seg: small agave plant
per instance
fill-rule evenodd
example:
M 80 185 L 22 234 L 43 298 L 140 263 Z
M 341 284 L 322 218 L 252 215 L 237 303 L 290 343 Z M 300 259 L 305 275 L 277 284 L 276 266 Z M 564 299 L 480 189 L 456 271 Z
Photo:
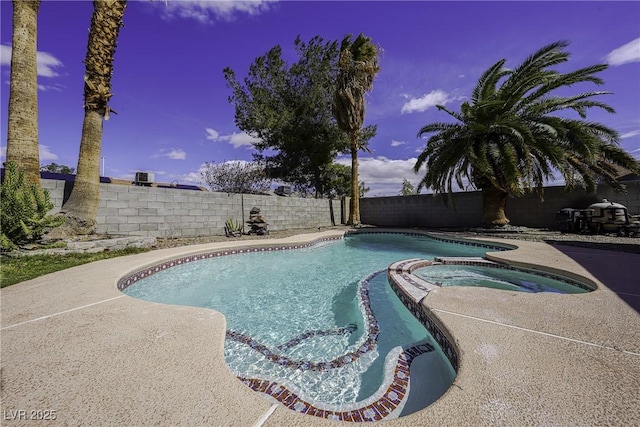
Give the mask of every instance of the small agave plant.
M 239 221 L 235 221 L 232 219 L 227 219 L 225 223 L 225 235 L 228 237 L 237 237 L 241 236 L 242 232 L 242 225 Z

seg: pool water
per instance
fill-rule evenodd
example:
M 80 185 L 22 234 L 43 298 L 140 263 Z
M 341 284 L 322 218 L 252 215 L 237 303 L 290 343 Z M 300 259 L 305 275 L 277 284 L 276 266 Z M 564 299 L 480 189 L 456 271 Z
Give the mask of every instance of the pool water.
M 487 248 L 442 242 L 426 236 L 372 233 L 348 236 L 341 240 L 319 244 L 309 248 L 274 252 L 253 252 L 206 259 L 175 266 L 138 281 L 124 290 L 126 294 L 149 301 L 211 308 L 221 311 L 226 316 L 228 331 L 225 346 L 225 359 L 231 370 L 239 377 L 276 379 L 309 401 L 340 405 L 347 403 L 359 402 L 375 393 L 382 384 L 386 356 L 392 349 L 420 341 L 428 343 L 434 348 L 426 357 L 431 360 L 433 382 L 422 403 L 425 407 L 444 393 L 453 382 L 455 372 L 437 344 L 428 332 L 401 303 L 389 285 L 385 273 L 376 273 L 397 260 L 417 257 L 431 259 L 437 256 L 483 256 Z M 379 330 L 377 345 L 370 345 L 370 325 L 365 312 L 367 303 L 374 314 Z M 329 369 L 322 368 L 364 347 L 366 351 L 354 361 Z M 368 301 L 363 301 L 361 287 L 367 286 Z
M 417 269 L 411 273 L 427 281 L 445 287 L 452 286 L 485 287 L 531 293 L 543 292 L 562 293 L 585 293 L 589 291 L 566 282 L 520 270 L 480 266 L 458 265 L 432 265 Z

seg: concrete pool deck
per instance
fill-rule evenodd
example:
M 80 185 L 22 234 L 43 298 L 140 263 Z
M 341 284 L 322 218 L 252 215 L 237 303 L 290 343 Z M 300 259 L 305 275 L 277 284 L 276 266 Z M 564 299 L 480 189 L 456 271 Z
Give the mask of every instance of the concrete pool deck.
M 223 314 L 207 309 L 150 303 L 127 296 L 117 290 L 117 281 L 127 273 L 177 257 L 225 248 L 310 242 L 318 238 L 339 235 L 343 232 L 331 231 L 282 239 L 230 242 L 165 249 L 83 265 L 4 288 L 0 291 L 1 317 L 0 350 L 2 425 L 32 425 L 31 417 L 56 417 L 49 425 L 201 425 L 222 426 L 331 426 L 337 422 L 299 414 L 260 397 L 237 380 L 224 364 L 223 349 L 226 324 Z M 488 257 L 522 266 L 537 264 L 552 271 L 563 270 L 595 282 L 600 289 L 584 295 L 529 294 L 481 288 L 443 288 L 432 291 L 422 302 L 451 333 L 459 350 L 460 368 L 453 386 L 437 402 L 414 414 L 380 423 L 396 426 L 437 425 L 640 425 L 640 273 L 640 255 L 522 241 L 490 239 L 519 247 L 515 251 L 491 252 Z

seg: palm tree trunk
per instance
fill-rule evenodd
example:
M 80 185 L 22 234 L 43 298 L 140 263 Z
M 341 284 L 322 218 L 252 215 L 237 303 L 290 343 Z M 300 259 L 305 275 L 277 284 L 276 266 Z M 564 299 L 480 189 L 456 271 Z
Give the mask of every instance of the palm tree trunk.
M 358 131 L 352 132 L 351 151 L 351 190 L 350 213 L 348 224 L 354 226 L 360 224 L 359 199 L 359 187 L 358 164 Z
M 505 216 L 505 211 L 508 195 L 508 193 L 492 186 L 487 186 L 482 188 L 483 212 L 483 221 L 484 225 L 493 226 L 501 226 L 506 225 L 511 221 Z
M 74 233 L 85 234 L 94 232 L 99 201 L 99 174 L 103 119 L 108 117 L 110 109 L 108 103 L 111 96 L 111 78 L 113 71 L 113 64 L 119 31 L 123 24 L 123 18 L 126 6 L 126 0 L 94 0 L 85 65 L 84 106 L 85 111 L 76 178 L 70 197 L 61 209 L 67 218 L 67 225 L 71 227 Z
M 7 142 L 6 161 L 16 163 L 23 171 L 26 182 L 36 184 L 40 189 L 40 165 L 38 143 L 38 110 L 37 77 L 37 17 L 41 0 L 13 0 L 13 9 L 12 52 L 11 58 L 10 89 L 8 111 Z
M 100 188 L 99 183 L 99 173 L 103 120 L 102 116 L 98 112 L 87 110 L 84 116 L 77 173 L 71 194 L 61 210 L 67 218 L 73 221 L 74 233 L 85 234 L 91 232 L 95 227 L 99 201 Z

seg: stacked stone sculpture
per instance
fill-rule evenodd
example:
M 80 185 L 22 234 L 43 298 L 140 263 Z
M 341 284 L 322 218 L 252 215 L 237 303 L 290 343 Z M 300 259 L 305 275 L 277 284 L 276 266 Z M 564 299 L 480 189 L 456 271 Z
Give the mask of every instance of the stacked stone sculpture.
M 253 207 L 250 212 L 249 221 L 248 219 L 247 223 L 250 227 L 248 234 L 264 235 L 268 234 L 268 225 L 265 220 L 260 213 L 260 208 L 257 207 Z

